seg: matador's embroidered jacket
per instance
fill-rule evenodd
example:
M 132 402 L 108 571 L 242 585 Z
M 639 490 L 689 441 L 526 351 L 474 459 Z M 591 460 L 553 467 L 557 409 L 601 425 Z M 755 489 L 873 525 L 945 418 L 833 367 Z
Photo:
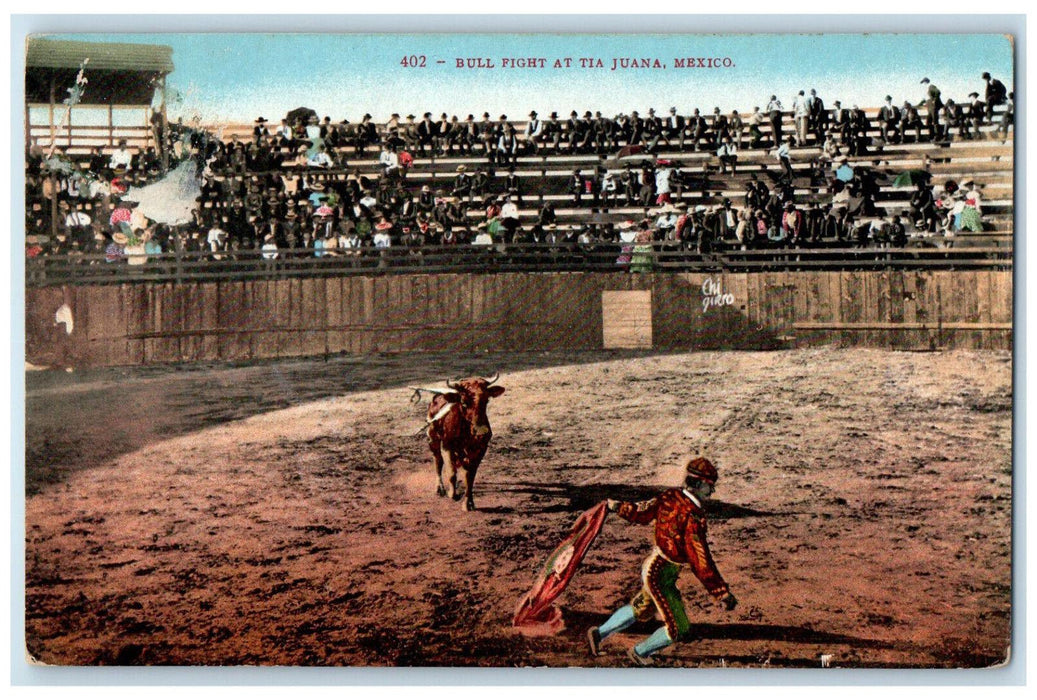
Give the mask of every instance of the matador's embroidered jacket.
M 655 520 L 655 543 L 665 557 L 676 564 L 688 564 L 710 594 L 719 599 L 728 592 L 728 586 L 719 572 L 710 554 L 706 538 L 706 512 L 681 489 L 675 488 L 665 491 L 653 499 L 637 503 L 621 502 L 618 508 L 618 514 L 627 521 L 638 524 L 647 524 Z

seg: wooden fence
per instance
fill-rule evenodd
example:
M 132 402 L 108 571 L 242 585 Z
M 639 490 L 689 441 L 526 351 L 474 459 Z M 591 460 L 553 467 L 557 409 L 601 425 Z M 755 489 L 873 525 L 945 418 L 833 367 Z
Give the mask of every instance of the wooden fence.
M 645 305 L 651 347 L 662 350 L 723 348 L 744 349 L 836 344 L 906 349 L 958 348 L 1008 349 L 1012 347 L 1012 272 L 999 270 L 893 270 L 889 271 L 832 271 L 618 274 L 586 272 L 360 276 L 181 283 L 149 283 L 26 288 L 26 359 L 37 365 L 87 367 L 314 356 L 335 353 L 364 354 L 419 351 L 533 351 L 603 349 L 609 317 L 603 315 L 603 292 L 650 291 L 651 304 Z M 74 323 L 70 334 L 54 317 L 61 305 L 67 305 Z

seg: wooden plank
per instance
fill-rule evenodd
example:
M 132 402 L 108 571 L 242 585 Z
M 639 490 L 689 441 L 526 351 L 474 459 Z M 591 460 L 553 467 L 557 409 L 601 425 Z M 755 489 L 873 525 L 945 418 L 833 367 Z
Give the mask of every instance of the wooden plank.
M 343 344 L 344 336 L 341 330 L 342 322 L 342 291 L 343 277 L 330 277 L 322 279 L 324 287 L 324 297 L 326 301 L 326 320 L 327 328 L 326 332 L 327 352 L 332 353 L 339 353 L 343 351 Z

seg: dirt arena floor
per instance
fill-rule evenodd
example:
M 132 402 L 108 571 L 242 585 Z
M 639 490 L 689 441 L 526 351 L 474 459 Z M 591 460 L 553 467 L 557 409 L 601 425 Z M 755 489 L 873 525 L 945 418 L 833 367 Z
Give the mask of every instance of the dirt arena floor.
M 703 453 L 717 464 L 721 477 L 709 510 L 712 553 L 740 603 L 733 613 L 718 610 L 689 571 L 681 579 L 695 638 L 659 654 L 661 666 L 819 667 L 825 654 L 833 667 L 983 667 L 1002 663 L 1009 654 L 1011 573 L 1011 355 L 975 352 L 915 353 L 823 348 L 772 352 L 708 352 L 666 355 L 609 353 L 454 357 L 394 356 L 223 366 L 27 373 L 26 642 L 29 654 L 44 664 L 185 664 L 483 666 L 626 666 L 625 649 L 657 626 L 644 624 L 606 641 L 602 657 L 588 657 L 583 632 L 637 592 L 640 563 L 649 550 L 650 529 L 611 517 L 561 600 L 568 629 L 553 637 L 525 637 L 510 629 L 511 615 L 544 560 L 580 513 L 605 498 L 638 499 L 680 482 L 682 458 Z M 447 377 L 497 371 L 507 392 L 489 405 L 494 437 L 475 486 L 476 513 L 435 494 L 435 477 L 423 435 L 424 404 L 411 403 L 407 384 L 438 385 Z

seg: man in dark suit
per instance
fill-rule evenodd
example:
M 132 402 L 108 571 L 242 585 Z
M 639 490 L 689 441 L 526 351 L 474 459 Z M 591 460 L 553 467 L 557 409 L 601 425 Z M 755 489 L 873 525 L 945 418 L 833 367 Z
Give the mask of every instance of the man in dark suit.
M 566 123 L 565 128 L 567 143 L 567 150 L 571 153 L 575 153 L 581 139 L 581 123 L 577 112 L 574 109 L 570 114 L 569 118 Z
M 662 132 L 662 124 L 660 119 L 656 117 L 654 109 L 650 107 L 648 114 L 643 123 L 643 138 L 646 144 L 646 147 L 649 152 L 654 152 Z
M 892 103 L 892 96 L 886 95 L 884 105 L 880 108 L 878 116 L 882 140 L 887 143 L 892 143 L 901 141 L 898 129 L 901 115 L 899 108 Z
M 559 147 L 562 136 L 562 126 L 558 119 L 558 113 L 553 111 L 549 116 L 548 120 L 543 123 L 542 138 L 545 147 L 550 146 L 552 153 L 556 155 L 559 151 Z
M 926 126 L 930 136 L 930 140 L 934 142 L 939 140 L 942 136 L 942 129 L 939 116 L 940 111 L 943 107 L 943 102 L 941 98 L 941 92 L 937 86 L 931 83 L 927 77 L 922 79 L 921 84 L 926 86 L 926 95 L 919 106 L 924 105 L 926 109 Z
M 698 151 L 700 146 L 700 140 L 705 136 L 707 129 L 706 120 L 702 117 L 698 108 L 694 108 L 692 115 L 688 119 L 687 126 L 687 130 L 689 134 L 692 146 L 692 151 Z
M 685 129 L 686 123 L 684 117 L 677 115 L 677 107 L 671 107 L 669 111 L 669 116 L 664 124 L 663 136 L 668 148 L 672 148 L 672 142 L 677 139 L 679 150 L 684 151 L 685 133 Z
M 828 113 L 825 107 L 824 101 L 817 95 L 815 89 L 811 89 L 808 100 L 810 107 L 810 129 L 813 133 L 816 141 L 820 144 L 828 127 Z
M 628 124 L 629 132 L 628 145 L 638 145 L 642 143 L 644 131 L 644 123 L 636 110 L 631 113 Z
M 1000 81 L 991 77 L 990 72 L 983 72 L 982 77 L 985 82 L 985 95 L 984 100 L 986 107 L 986 117 L 987 121 L 992 121 L 994 107 L 1005 104 L 1006 100 L 1007 92 L 1005 85 Z

